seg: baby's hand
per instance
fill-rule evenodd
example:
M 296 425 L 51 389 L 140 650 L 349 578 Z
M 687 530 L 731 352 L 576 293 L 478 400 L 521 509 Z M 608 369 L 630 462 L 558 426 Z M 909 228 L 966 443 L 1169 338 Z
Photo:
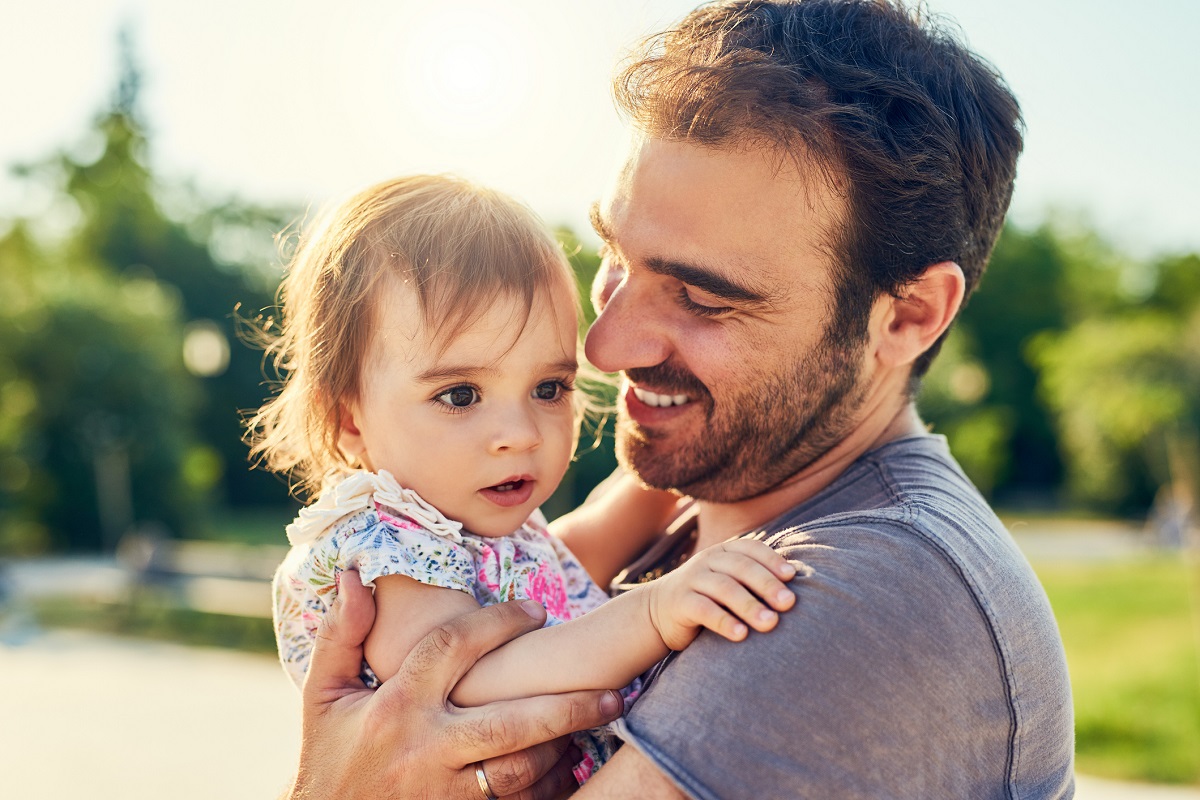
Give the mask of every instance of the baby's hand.
M 797 574 L 795 568 L 776 552 L 758 540 L 736 539 L 712 546 L 696 554 L 680 567 L 650 584 L 649 608 L 652 622 L 665 644 L 672 650 L 686 649 L 703 626 L 732 641 L 740 641 L 748 635 L 749 626 L 762 633 L 771 630 L 778 622 L 778 612 L 788 610 L 795 603 L 795 595 L 783 584 Z

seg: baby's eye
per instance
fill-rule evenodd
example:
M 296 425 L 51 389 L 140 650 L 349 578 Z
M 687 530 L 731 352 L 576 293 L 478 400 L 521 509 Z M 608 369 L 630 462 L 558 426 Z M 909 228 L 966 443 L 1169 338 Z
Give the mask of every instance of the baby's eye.
M 561 381 L 555 380 L 542 382 L 536 386 L 532 394 L 536 399 L 544 401 L 553 401 L 559 399 L 567 389 Z
M 470 406 L 477 402 L 479 398 L 478 391 L 474 388 L 470 386 L 456 386 L 438 395 L 436 399 L 443 404 L 456 408 L 465 408 Z

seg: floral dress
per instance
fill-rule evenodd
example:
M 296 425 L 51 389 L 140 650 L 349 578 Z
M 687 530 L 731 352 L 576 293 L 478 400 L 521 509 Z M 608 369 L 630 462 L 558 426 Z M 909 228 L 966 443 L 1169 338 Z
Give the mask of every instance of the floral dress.
M 292 549 L 276 572 L 273 584 L 274 625 L 281 662 L 297 687 L 301 686 L 308 666 L 318 625 L 335 597 L 337 576 L 345 569 L 357 569 L 363 584 L 371 587 L 379 576 L 403 575 L 430 585 L 467 592 L 483 607 L 515 599 L 535 599 L 547 609 L 547 626 L 564 623 L 599 606 L 609 598 L 561 541 L 549 534 L 542 512 L 536 510 L 518 530 L 504 537 L 481 537 L 464 530 L 461 523 L 448 519 L 413 491 L 401 486 L 390 473 L 358 470 L 323 491 L 317 502 L 305 508 L 286 530 Z M 576 743 L 585 755 L 575 774 L 581 783 L 613 753 L 615 740 L 608 730 L 598 729 L 575 734 Z M 362 677 L 369 687 L 378 686 L 378 679 L 364 661 Z M 636 694 L 636 688 L 625 692 L 627 709 Z

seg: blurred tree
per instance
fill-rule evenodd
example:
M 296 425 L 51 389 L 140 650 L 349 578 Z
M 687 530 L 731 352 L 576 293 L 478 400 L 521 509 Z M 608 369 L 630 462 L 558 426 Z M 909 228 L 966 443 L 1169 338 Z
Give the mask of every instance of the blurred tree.
M 1079 500 L 1111 512 L 1146 509 L 1159 486 L 1170 481 L 1168 442 L 1181 436 L 1191 438 L 1200 425 L 1200 306 L 1194 307 L 1190 319 L 1181 319 L 1158 310 L 1131 310 L 1119 316 L 1087 319 L 1063 333 L 1042 335 L 1033 341 L 1029 353 L 1042 371 L 1041 393 L 1058 414 L 1064 451 L 1069 454 L 1068 486 Z
M 1010 225 L 1004 228 L 984 277 L 961 314 L 942 354 L 938 356 L 923 386 L 918 405 L 935 430 L 945 433 L 963 466 L 982 491 L 1001 502 L 1053 501 L 1053 490 L 1061 480 L 1063 470 L 1051 417 L 1036 395 L 1037 372 L 1022 355 L 1026 343 L 1040 331 L 1064 329 L 1070 301 L 1064 286 L 1068 265 L 1054 231 L 1047 225 L 1027 233 Z
M 40 276 L 34 302 L 4 311 L 0 325 L 7 375 L 0 386 L 6 429 L 0 436 L 0 457 L 3 467 L 4 549 L 19 552 L 51 548 L 111 548 L 135 521 L 162 523 L 176 530 L 186 529 L 207 486 L 189 478 L 181 466 L 206 451 L 191 437 L 196 385 L 182 369 L 178 298 L 160 284 L 145 280 L 115 280 L 100 270 L 76 268 L 47 271 Z
M 104 541 L 100 531 L 134 520 L 161 520 L 182 533 L 194 529 L 204 506 L 199 497 L 218 503 L 262 504 L 287 502 L 286 486 L 275 477 L 249 471 L 238 412 L 259 405 L 264 395 L 260 353 L 239 343 L 237 309 L 249 318 L 271 304 L 280 259 L 266 245 L 289 214 L 230 201 L 212 205 L 190 186 L 161 187 L 148 169 L 148 145 L 138 105 L 139 76 L 128 35 L 122 34 L 120 77 L 110 106 L 99 115 L 84 147 L 15 169 L 17 176 L 52 193 L 51 218 L 68 220 L 57 229 L 40 221 L 12 220 L 0 240 L 6 298 L 24 297 L 24 305 L 8 303 L 0 322 L 14 342 L 0 361 L 0 397 L 36 397 L 37 414 L 22 416 L 22 436 L 0 434 L 0 494 L 0 512 L 42 525 L 43 532 L 22 534 L 23 540 L 90 548 Z M 132 502 L 114 500 L 118 481 L 103 491 L 104 480 L 121 471 L 120 459 L 127 459 Z M 160 197 L 171 202 L 173 214 L 164 212 Z

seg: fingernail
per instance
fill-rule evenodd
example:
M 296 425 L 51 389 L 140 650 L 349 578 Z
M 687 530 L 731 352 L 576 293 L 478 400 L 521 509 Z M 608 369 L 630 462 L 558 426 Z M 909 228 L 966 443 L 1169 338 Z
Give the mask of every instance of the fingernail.
M 792 564 L 785 562 L 781 569 L 781 574 L 788 578 L 793 577 L 796 573 L 796 569 Z
M 763 609 L 758 612 L 758 616 L 759 620 L 765 622 L 773 620 L 776 616 L 774 612 L 767 609 Z
M 776 595 L 777 602 L 781 604 L 791 602 L 794 598 L 794 594 L 788 590 L 782 589 Z
M 531 599 L 527 599 L 520 602 L 522 608 L 531 618 L 540 619 L 543 617 L 544 613 L 543 607 L 536 601 Z
M 601 714 L 605 717 L 610 718 L 614 718 L 620 715 L 623 710 L 623 701 L 620 695 L 614 691 L 610 690 L 601 696 L 600 705 Z
M 748 634 L 748 630 L 747 626 L 741 623 L 737 623 L 734 628 L 734 635 L 740 638 Z

